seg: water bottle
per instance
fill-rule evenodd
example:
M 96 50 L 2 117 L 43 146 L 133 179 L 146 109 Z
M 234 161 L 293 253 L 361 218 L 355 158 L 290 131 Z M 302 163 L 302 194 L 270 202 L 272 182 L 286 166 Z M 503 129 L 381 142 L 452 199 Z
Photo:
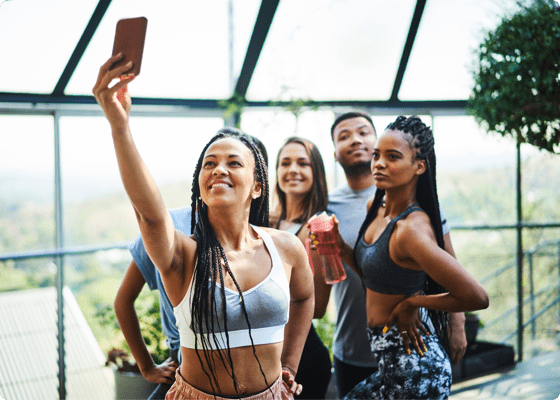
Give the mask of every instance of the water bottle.
M 318 267 L 322 270 L 327 284 L 332 284 L 340 282 L 346 278 L 346 274 L 340 257 L 338 248 L 336 244 L 336 236 L 334 232 L 334 219 L 324 212 L 308 220 L 310 231 L 315 234 L 317 258 L 320 264 Z M 315 267 L 312 262 L 310 239 L 306 239 L 306 247 L 311 267 L 314 271 Z

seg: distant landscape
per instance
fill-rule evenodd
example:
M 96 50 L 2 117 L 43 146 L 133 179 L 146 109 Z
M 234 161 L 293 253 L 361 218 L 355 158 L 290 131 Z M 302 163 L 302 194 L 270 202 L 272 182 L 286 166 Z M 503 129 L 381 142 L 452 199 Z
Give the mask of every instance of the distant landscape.
M 480 170 L 438 172 L 438 187 L 440 199 L 451 226 L 512 224 L 516 223 L 515 186 L 515 168 L 511 166 Z M 0 174 L 0 254 L 54 248 L 54 229 L 53 182 L 47 179 L 4 175 Z M 138 230 L 131 205 L 120 187 L 116 187 L 114 192 L 87 197 L 71 195 L 71 185 L 67 182 L 64 209 L 64 237 L 66 246 L 74 246 L 119 243 L 128 243 L 137 236 Z M 127 250 L 65 258 L 66 284 L 71 287 L 104 351 L 110 344 L 114 332 L 100 323 L 96 316 L 99 311 L 112 305 L 116 291 L 130 260 Z M 560 156 L 541 154 L 525 161 L 523 165 L 523 207 L 525 220 L 533 222 L 560 222 Z M 514 230 L 494 231 L 474 231 L 454 230 L 451 234 L 458 260 L 479 279 L 515 260 L 516 242 Z M 54 285 L 56 268 L 49 258 L 0 263 L 0 291 L 13 290 Z M 489 310 L 480 313 L 483 323 L 516 304 L 515 268 L 489 283 L 487 287 L 492 298 Z M 190 204 L 190 181 L 176 181 L 161 186 L 168 207 L 173 208 Z M 524 232 L 524 247 L 529 249 L 545 241 L 560 241 L 560 229 L 531 229 Z M 557 278 L 557 260 L 541 257 L 534 263 L 539 286 L 547 285 L 551 275 Z M 499 336 L 516 323 L 513 319 L 499 327 L 493 327 L 487 334 L 490 338 Z M 88 181 L 79 183 L 88 187 Z

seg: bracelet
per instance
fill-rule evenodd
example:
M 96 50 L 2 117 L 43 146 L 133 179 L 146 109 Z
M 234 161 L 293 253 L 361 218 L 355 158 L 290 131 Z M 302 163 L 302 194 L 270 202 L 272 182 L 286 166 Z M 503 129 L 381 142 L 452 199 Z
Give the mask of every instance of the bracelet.
M 296 372 L 291 368 L 287 366 L 282 366 L 282 370 L 286 370 L 291 373 L 294 377 L 296 376 Z

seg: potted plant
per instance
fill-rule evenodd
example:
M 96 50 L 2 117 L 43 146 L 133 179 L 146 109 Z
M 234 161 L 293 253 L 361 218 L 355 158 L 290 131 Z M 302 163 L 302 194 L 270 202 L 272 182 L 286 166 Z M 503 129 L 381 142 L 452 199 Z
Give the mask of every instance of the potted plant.
M 465 333 L 468 345 L 474 345 L 476 342 L 479 328 L 483 328 L 484 324 L 482 322 L 476 314 L 471 312 L 465 312 Z
M 157 385 L 146 380 L 142 375 L 138 366 L 131 355 L 128 345 L 120 329 L 113 307 L 107 306 L 96 313 L 102 325 L 114 327 L 114 338 L 112 342 L 112 347 L 108 351 L 106 365 L 114 368 L 116 400 L 147 398 L 155 389 Z M 141 330 L 144 341 L 155 363 L 160 364 L 169 357 L 170 352 L 165 343 L 166 338 L 162 330 L 159 308 L 159 300 L 156 293 L 152 292 L 144 293 L 140 295 L 135 304 Z
M 558 73 L 560 66 L 560 11 L 557 3 L 553 0 L 533 0 L 526 6 L 521 2 L 517 2 L 521 10 L 510 17 L 504 17 L 496 29 L 487 33 L 477 50 L 474 71 L 474 88 L 467 107 L 469 113 L 490 132 L 494 132 L 504 136 L 512 136 L 518 144 L 528 143 L 553 153 L 560 153 L 560 101 L 560 77 Z

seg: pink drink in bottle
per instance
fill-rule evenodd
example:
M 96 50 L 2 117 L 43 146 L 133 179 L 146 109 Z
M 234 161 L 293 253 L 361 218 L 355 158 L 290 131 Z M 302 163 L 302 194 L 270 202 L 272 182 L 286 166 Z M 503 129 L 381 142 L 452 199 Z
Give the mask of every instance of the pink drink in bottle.
M 316 248 L 318 258 L 321 265 L 317 266 L 323 270 L 326 284 L 332 284 L 340 282 L 346 278 L 346 274 L 341 260 L 339 254 L 338 248 L 336 244 L 336 237 L 333 231 L 334 225 L 333 217 L 329 216 L 324 212 L 309 220 L 309 225 L 310 231 L 314 233 L 317 241 Z M 308 253 L 310 262 L 312 269 L 314 268 L 311 256 L 310 239 L 307 239 L 306 246 Z

